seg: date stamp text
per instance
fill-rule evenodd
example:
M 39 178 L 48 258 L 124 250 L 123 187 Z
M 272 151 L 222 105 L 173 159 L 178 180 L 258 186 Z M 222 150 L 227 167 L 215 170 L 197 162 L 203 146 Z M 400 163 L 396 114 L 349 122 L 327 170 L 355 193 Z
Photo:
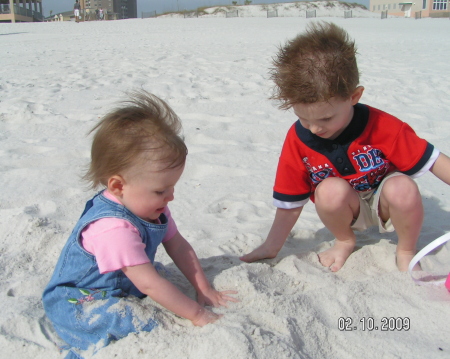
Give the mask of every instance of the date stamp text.
M 338 329 L 341 331 L 408 331 L 410 328 L 410 318 L 406 317 L 383 317 L 380 321 L 376 320 L 372 317 L 363 317 L 359 320 L 355 320 L 350 317 L 340 317 L 338 320 Z

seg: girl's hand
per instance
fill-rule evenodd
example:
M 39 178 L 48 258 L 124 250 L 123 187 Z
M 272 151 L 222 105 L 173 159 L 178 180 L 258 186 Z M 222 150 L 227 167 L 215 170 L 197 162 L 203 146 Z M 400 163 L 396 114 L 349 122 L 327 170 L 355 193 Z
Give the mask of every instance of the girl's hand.
M 206 290 L 202 291 L 198 291 L 197 301 L 201 306 L 208 305 L 218 307 L 222 306 L 227 307 L 227 301 L 235 302 L 239 302 L 239 300 L 235 298 L 228 296 L 228 294 L 236 294 L 239 292 L 230 290 L 228 291 L 220 291 L 222 292 L 217 291 L 211 287 Z
M 213 323 L 222 317 L 224 315 L 219 315 L 212 312 L 202 307 L 199 311 L 197 316 L 196 317 L 192 322 L 195 326 L 199 326 L 201 327 L 207 324 L 212 323 Z

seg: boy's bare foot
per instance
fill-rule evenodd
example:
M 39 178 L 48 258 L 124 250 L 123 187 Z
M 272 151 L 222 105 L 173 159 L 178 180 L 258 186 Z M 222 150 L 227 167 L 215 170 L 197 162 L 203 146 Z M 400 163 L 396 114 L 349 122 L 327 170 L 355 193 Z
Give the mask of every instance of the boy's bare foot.
M 333 247 L 318 254 L 319 260 L 322 265 L 331 269 L 331 271 L 336 272 L 341 269 L 347 259 L 353 251 L 355 244 L 354 242 L 347 242 L 336 240 L 336 241 Z
M 408 271 L 408 268 L 411 261 L 415 255 L 415 253 L 397 251 L 396 256 L 396 263 L 399 270 L 400 271 Z M 422 269 L 419 264 L 418 262 L 413 268 L 413 271 L 421 271 Z
M 256 249 L 249 253 L 243 256 L 239 257 L 240 260 L 249 263 L 259 260 L 264 259 L 270 259 L 275 258 L 278 253 L 278 251 L 270 249 L 269 249 L 264 245 L 266 244 L 262 244 L 262 245 L 256 248 Z

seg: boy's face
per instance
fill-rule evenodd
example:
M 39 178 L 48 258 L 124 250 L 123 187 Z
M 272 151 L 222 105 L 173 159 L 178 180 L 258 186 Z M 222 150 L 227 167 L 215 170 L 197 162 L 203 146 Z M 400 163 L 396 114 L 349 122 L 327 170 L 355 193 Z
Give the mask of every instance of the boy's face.
M 327 102 L 318 102 L 310 104 L 305 104 L 301 103 L 297 104 L 292 107 L 294 112 L 299 119 L 303 127 L 309 130 L 314 134 L 319 137 L 332 140 L 336 139 L 344 130 L 348 126 L 352 119 L 354 110 L 353 107 L 359 100 L 364 89 L 362 87 L 358 87 L 349 99 L 332 98 Z
M 134 214 L 144 220 L 151 221 L 158 219 L 163 212 L 168 203 L 174 199 L 174 188 L 180 177 L 184 169 L 184 165 L 171 169 L 163 169 L 162 165 L 152 164 L 140 166 L 138 175 L 120 177 L 119 192 L 109 188 L 107 189 L 118 197 L 119 201 Z

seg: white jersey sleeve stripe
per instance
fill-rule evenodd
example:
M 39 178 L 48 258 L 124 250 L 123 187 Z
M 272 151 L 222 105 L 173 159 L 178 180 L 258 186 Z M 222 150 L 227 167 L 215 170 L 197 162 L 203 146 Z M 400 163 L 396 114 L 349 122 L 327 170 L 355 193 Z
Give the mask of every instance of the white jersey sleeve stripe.
M 440 153 L 440 151 L 436 148 L 434 148 L 432 153 L 429 159 L 421 169 L 413 175 L 409 176 L 414 179 L 418 178 L 428 172 L 429 170 L 433 165 L 437 159 Z
M 286 202 L 275 199 L 273 199 L 273 203 L 277 208 L 286 209 L 292 209 L 301 207 L 305 205 L 309 200 L 309 198 L 301 201 L 291 202 Z

